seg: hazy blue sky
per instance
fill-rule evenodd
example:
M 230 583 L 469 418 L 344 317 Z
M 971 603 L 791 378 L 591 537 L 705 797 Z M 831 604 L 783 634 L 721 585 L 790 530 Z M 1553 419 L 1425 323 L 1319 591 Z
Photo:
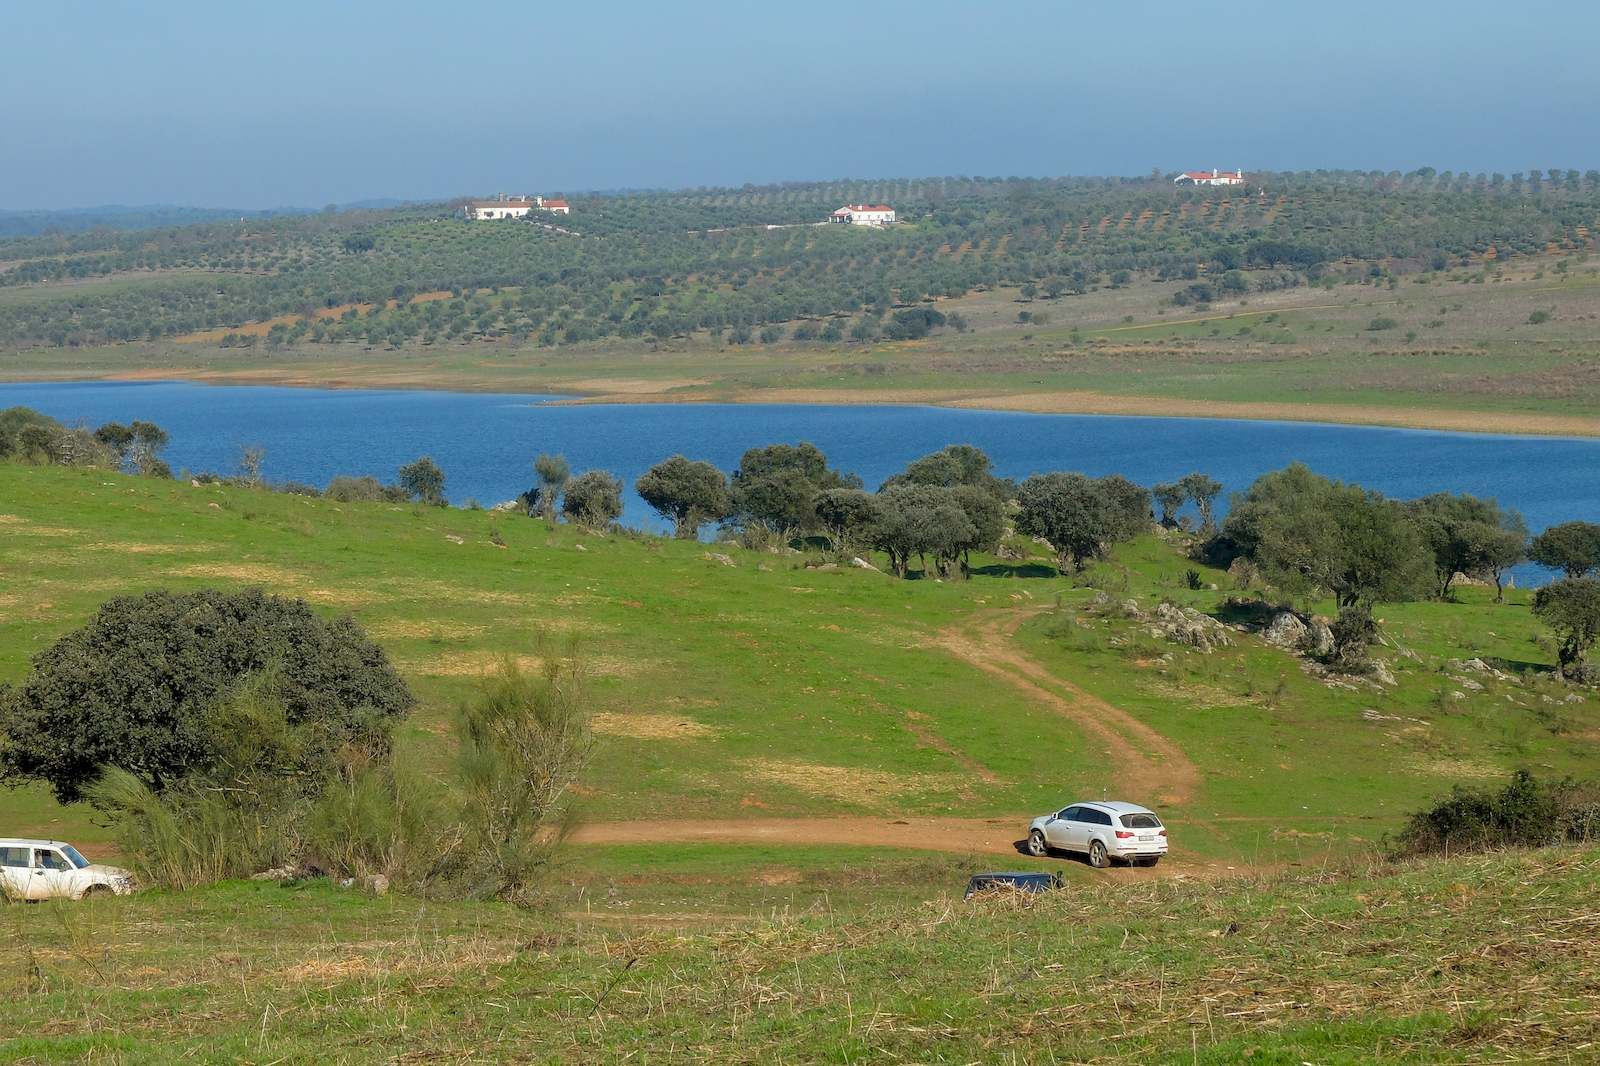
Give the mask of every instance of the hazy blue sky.
M 499 192 L 723 184 L 847 176 L 1125 174 L 1193 167 L 1519 170 L 1600 165 L 1600 6 L 1590 0 L 1307 2 L 1116 0 L 988 3 L 902 2 L 462 2 L 0 0 L 0 209 L 145 202 L 252 207 Z

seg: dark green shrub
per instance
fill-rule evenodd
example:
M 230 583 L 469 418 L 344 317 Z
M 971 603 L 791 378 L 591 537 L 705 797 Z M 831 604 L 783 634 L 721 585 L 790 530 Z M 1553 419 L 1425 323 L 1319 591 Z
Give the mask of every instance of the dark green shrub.
M 1600 839 L 1600 790 L 1566 780 L 1551 783 L 1538 780 L 1525 770 L 1518 770 L 1507 784 L 1497 790 L 1456 788 L 1449 797 L 1429 809 L 1413 814 L 1395 839 L 1402 855 L 1479 851 L 1516 846 L 1536 847 Z
M 348 617 L 328 621 L 312 612 L 305 602 L 270 596 L 260 590 L 209 590 L 182 594 L 160 591 L 108 601 L 88 625 L 64 637 L 34 659 L 33 672 L 19 688 L 0 690 L 0 781 L 48 781 L 61 802 L 73 802 L 106 767 L 122 767 L 158 794 L 186 777 L 214 773 L 225 763 L 234 727 L 217 724 L 217 707 L 253 679 L 261 679 L 260 699 L 282 705 L 284 722 L 296 731 L 292 751 L 285 754 L 285 771 L 313 776 L 327 770 L 340 747 L 387 748 L 389 724 L 415 700 L 380 648 Z

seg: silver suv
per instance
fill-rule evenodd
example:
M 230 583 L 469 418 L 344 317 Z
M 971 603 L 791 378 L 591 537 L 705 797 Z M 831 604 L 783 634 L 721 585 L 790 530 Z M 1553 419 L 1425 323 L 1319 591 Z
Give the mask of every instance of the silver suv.
M 1055 813 L 1034 819 L 1029 826 L 1028 851 L 1035 856 L 1044 856 L 1055 850 L 1083 853 L 1091 866 L 1102 869 L 1118 859 L 1136 865 L 1155 866 L 1168 851 L 1167 830 L 1154 812 L 1139 805 L 1117 801 L 1091 801 L 1066 807 Z

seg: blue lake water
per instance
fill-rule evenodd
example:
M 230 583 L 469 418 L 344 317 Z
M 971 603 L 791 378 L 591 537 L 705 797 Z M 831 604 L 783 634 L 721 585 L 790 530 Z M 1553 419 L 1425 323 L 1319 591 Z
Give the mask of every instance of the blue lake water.
M 1600 521 L 1600 440 L 1482 435 L 1316 424 L 1195 419 L 1050 415 L 901 406 L 727 405 L 548 405 L 544 396 L 399 390 L 330 390 L 188 384 L 187 382 L 0 384 L 0 407 L 27 405 L 69 423 L 145 419 L 163 425 L 173 438 L 165 456 L 175 470 L 233 472 L 243 445 L 264 446 L 267 477 L 323 485 L 335 474 L 369 474 L 391 481 L 400 465 L 427 453 L 446 471 L 448 495 L 457 503 L 476 498 L 486 506 L 512 498 L 532 482 L 531 461 L 541 451 L 564 453 L 575 471 L 599 466 L 617 473 L 628 486 L 649 466 L 675 452 L 710 461 L 731 472 L 745 448 L 773 442 L 812 441 L 840 468 L 857 472 L 871 489 L 914 458 L 953 443 L 970 443 L 989 453 L 1001 475 L 1018 478 L 1053 469 L 1100 475 L 1118 472 L 1145 486 L 1202 469 L 1236 492 L 1262 473 L 1298 460 L 1331 477 L 1351 480 L 1403 499 L 1444 490 L 1490 496 L 1523 512 L 1532 531 L 1573 517 Z M 661 528 L 654 515 L 630 491 L 624 522 L 640 527 Z

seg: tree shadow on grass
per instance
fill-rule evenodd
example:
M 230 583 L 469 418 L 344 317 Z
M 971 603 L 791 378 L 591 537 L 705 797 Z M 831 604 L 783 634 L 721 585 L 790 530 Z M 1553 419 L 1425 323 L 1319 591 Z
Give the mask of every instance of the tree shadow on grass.
M 1057 568 L 1048 564 L 1037 562 L 1024 562 L 1022 563 L 996 563 L 972 569 L 972 574 L 990 577 L 1013 578 L 1053 578 L 1059 575 Z

